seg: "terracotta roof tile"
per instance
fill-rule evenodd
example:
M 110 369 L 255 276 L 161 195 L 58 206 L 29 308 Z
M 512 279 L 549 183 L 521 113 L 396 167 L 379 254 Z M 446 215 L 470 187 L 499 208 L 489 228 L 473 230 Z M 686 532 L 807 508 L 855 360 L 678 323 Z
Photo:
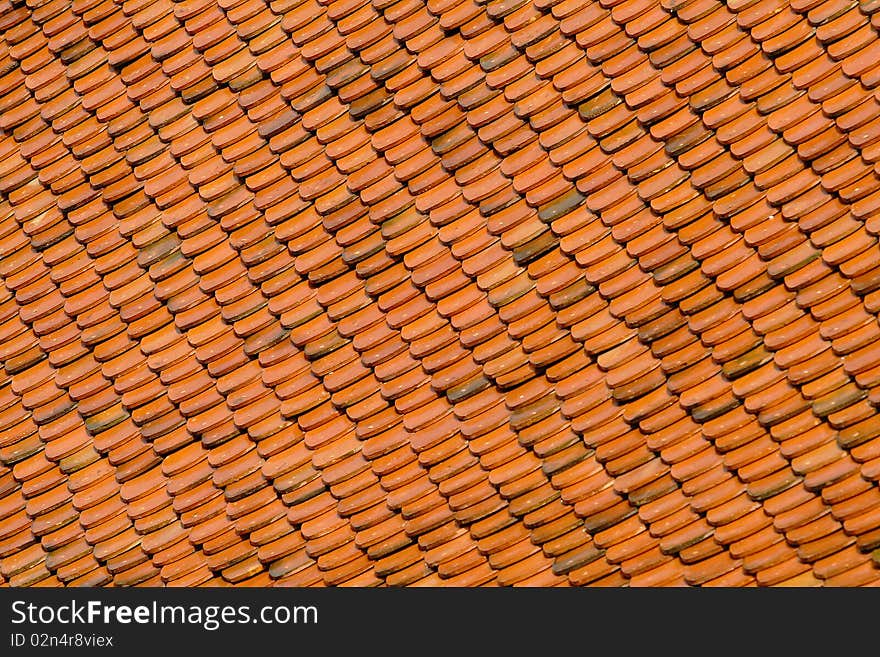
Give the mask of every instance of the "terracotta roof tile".
M 5 287 L 2 407 L 0 577 L 11 585 L 486 585 L 859 585 L 877 582 L 878 499 L 876 312 L 875 132 L 870 12 L 837 3 L 717 3 L 437 2 L 367 3 L 159 2 L 116 10 L 106 3 L 71 10 L 60 3 L 9 13 L 0 30 L 9 65 L 3 78 L 2 279 Z

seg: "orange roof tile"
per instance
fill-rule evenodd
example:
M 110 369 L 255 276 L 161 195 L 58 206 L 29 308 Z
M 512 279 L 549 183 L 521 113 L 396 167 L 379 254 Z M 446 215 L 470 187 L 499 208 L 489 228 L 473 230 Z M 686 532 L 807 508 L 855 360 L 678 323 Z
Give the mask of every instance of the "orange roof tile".
M 877 251 L 880 150 L 876 6 L 830 2 L 581 0 L 456 1 L 268 0 L 44 3 L 0 0 L 0 585 L 356 585 L 855 586 L 880 582 L 880 400 Z

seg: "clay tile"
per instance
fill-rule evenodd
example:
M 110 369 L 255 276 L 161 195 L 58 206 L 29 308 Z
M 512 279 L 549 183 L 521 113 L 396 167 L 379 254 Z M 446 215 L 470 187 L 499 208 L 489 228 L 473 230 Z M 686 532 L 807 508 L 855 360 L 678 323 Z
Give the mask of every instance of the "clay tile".
M 1 458 L 11 464 L 27 499 L 7 495 L 2 549 L 14 553 L 11 583 L 430 585 L 795 585 L 872 583 L 876 571 L 860 548 L 875 545 L 878 520 L 870 483 L 880 476 L 872 387 L 880 380 L 871 318 L 880 307 L 873 261 L 876 145 L 872 10 L 810 0 L 660 3 L 494 0 L 484 7 L 452 0 L 324 3 L 276 2 L 270 11 L 253 0 L 194 1 L 169 9 L 161 3 L 77 2 L 72 15 L 56 2 L 10 12 L 0 27 L 23 74 L 3 76 L 7 207 L 3 211 L 7 394 L 0 392 Z M 183 529 L 203 547 L 189 550 Z M 27 547 L 39 535 L 48 552 Z

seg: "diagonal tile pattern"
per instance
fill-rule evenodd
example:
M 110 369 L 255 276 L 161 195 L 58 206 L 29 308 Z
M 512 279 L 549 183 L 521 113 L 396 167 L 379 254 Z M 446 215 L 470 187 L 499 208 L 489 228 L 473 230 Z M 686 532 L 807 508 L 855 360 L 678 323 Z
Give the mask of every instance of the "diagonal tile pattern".
M 0 0 L 0 585 L 556 586 L 854 586 L 880 583 L 880 324 L 880 2 L 847 0 Z

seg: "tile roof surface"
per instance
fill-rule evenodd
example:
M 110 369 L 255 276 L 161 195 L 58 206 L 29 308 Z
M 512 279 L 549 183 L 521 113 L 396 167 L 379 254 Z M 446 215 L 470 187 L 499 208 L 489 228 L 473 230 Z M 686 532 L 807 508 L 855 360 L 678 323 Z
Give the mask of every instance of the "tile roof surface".
M 880 38 L 880 1 L 842 0 L 0 0 L 0 585 L 456 585 L 865 585 L 880 582 L 880 324 Z

